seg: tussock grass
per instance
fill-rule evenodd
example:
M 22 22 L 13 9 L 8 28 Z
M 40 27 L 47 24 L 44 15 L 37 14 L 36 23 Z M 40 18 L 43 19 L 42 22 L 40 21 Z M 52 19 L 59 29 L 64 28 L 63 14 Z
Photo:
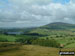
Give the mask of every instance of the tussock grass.
M 8 50 L 10 51 L 8 51 L 0 52 L 0 56 L 59 56 L 59 53 L 60 49 L 58 48 L 46 47 L 35 45 L 22 45 L 22 47 L 21 45 L 19 49 Z M 62 49 L 60 50 L 62 51 L 75 51 L 75 48 L 64 48 Z
M 16 50 L 20 48 L 21 44 L 20 43 L 10 42 L 0 42 L 0 53 L 12 50 Z
M 59 49 L 55 48 L 45 47 L 40 46 L 28 45 L 24 45 L 18 50 L 11 51 L 3 52 L 0 56 L 58 56 L 59 54 L 58 55 Z

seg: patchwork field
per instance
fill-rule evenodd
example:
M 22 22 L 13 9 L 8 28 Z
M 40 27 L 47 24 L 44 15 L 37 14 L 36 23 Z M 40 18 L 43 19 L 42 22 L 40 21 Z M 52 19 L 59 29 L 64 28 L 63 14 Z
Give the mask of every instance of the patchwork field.
M 60 48 L 59 50 L 60 45 L 63 45 L 62 49 L 63 47 L 62 51 L 75 51 L 75 25 L 68 24 L 64 23 L 51 23 L 53 24 L 48 24 L 48 25 L 33 29 L 28 30 L 28 31 L 23 33 L 23 36 L 22 34 L 20 35 L 14 34 L 16 35 L 8 34 L 0 34 L 0 56 L 59 56 L 59 54 Z M 10 29 L 12 30 L 10 31 L 9 30 L 7 31 L 6 32 L 11 32 L 14 30 Z M 5 30 L 4 29 L 3 31 L 4 33 L 5 31 Z M 21 30 L 23 30 L 22 28 Z

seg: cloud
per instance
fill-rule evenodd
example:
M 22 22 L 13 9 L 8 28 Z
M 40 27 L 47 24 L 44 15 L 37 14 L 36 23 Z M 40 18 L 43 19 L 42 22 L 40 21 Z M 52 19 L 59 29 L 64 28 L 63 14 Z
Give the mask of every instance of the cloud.
M 2 3 L 0 7 L 0 27 L 24 27 L 39 26 L 43 25 L 53 22 L 61 22 L 74 23 L 75 24 L 74 20 L 75 22 L 75 5 L 74 0 L 72 2 L 72 0 L 69 2 L 65 2 L 67 3 L 62 4 L 63 2 L 62 1 L 60 2 L 61 1 L 56 2 L 52 0 L 7 0 L 9 1 L 5 3 L 5 1 L 3 2 L 2 0 Z

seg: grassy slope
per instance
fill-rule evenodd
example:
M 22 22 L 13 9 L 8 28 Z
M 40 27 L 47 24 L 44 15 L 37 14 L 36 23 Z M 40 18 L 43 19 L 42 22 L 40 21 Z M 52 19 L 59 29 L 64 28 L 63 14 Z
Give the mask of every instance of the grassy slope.
M 0 56 L 58 56 L 58 52 L 59 50 L 55 48 L 44 47 L 40 46 L 27 45 L 23 45 L 25 46 L 22 46 L 20 50 L 10 51 L 5 52 L 1 53 L 0 52 Z
M 70 44 L 64 47 L 67 48 L 75 48 L 75 43 L 71 43 L 73 44 Z
M 14 42 L 17 38 L 14 36 L 4 35 L 0 35 L 0 39 L 6 39 L 10 42 Z
M 1 53 L 0 52 L 0 56 L 59 56 L 59 49 L 57 48 L 44 47 L 40 46 L 29 45 L 25 45 L 23 46 L 18 50 L 9 51 Z M 74 49 L 73 48 L 71 49 L 62 49 L 62 51 L 67 50 L 65 51 L 70 51 L 68 50 L 73 51 Z
M 64 44 L 71 42 L 75 42 L 75 33 L 70 31 L 64 31 L 58 30 L 60 31 L 55 30 L 51 30 L 43 29 L 37 29 L 31 32 L 32 33 L 36 33 L 44 35 L 46 34 L 48 36 L 44 36 L 40 38 L 42 39 L 46 39 L 47 38 L 51 39 L 52 38 L 58 41 L 59 43 Z

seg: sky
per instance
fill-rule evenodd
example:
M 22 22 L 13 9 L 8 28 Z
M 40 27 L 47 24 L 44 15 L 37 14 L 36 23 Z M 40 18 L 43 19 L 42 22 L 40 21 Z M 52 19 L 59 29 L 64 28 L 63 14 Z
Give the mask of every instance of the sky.
M 32 27 L 45 25 L 53 22 L 64 22 L 68 23 L 75 24 L 75 0 L 0 0 L 0 27 Z

